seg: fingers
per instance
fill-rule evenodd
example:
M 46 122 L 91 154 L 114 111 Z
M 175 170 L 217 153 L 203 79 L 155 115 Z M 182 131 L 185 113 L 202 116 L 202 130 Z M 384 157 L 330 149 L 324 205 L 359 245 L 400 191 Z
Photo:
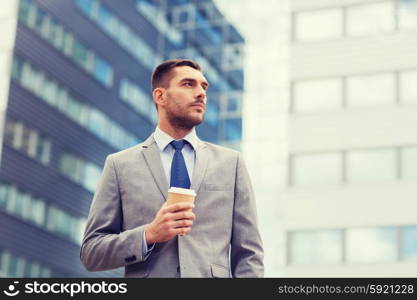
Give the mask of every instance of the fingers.
M 190 210 L 194 208 L 194 204 L 190 202 L 181 202 L 173 204 L 167 205 L 169 204 L 164 204 L 161 209 L 162 210 L 165 212 L 169 212 L 172 213 L 177 211 L 186 210 Z
M 183 220 L 178 220 L 173 223 L 173 227 L 176 228 L 191 227 L 193 225 L 193 221 L 192 220 L 182 219 Z

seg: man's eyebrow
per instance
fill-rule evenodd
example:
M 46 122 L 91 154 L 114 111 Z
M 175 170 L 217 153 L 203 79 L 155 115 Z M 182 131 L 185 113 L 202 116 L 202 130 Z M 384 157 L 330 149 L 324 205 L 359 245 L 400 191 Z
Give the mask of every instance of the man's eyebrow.
M 193 83 L 197 81 L 196 79 L 192 78 L 184 78 L 180 80 L 180 83 L 188 81 L 193 82 Z M 209 85 L 210 84 L 206 81 L 203 81 L 202 84 L 204 86 L 207 88 Z

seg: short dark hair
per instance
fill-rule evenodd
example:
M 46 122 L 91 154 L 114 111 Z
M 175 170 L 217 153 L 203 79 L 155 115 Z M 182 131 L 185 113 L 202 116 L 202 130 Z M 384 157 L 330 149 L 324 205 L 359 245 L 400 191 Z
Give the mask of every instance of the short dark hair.
M 192 60 L 188 59 L 171 59 L 163 62 L 156 67 L 153 72 L 151 77 L 152 91 L 157 88 L 160 87 L 167 87 L 167 83 L 166 79 L 173 68 L 183 66 L 188 66 L 197 70 L 201 71 L 201 69 L 200 65 L 196 62 Z

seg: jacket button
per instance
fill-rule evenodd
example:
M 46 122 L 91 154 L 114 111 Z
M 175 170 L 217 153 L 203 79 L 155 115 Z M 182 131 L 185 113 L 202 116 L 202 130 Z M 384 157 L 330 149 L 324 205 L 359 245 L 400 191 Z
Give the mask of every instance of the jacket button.
M 134 256 L 132 256 L 125 258 L 125 262 L 130 263 L 128 262 L 132 262 L 136 260 L 136 256 L 132 255 Z
M 180 266 L 177 267 L 177 272 L 180 272 Z

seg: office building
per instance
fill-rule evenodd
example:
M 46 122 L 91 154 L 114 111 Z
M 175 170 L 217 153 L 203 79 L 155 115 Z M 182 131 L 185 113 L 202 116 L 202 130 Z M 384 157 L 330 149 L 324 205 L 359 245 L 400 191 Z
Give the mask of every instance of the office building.
M 212 1 L 195 1 L 181 0 L 169 1 L 135 0 L 123 1 L 99 0 L 20 0 L 1 5 L 0 31 L 8 34 L 0 49 L 1 69 L 0 110 L 1 131 L 0 204 L 0 277 L 52 277 L 119 276 L 123 274 L 123 269 L 96 273 L 87 273 L 79 261 L 79 248 L 89 208 L 105 158 L 109 154 L 129 147 L 141 142 L 154 130 L 157 120 L 156 112 L 150 93 L 150 78 L 153 68 L 164 59 L 183 57 L 195 59 L 200 63 L 210 84 L 205 122 L 196 129 L 201 139 L 239 149 L 241 137 L 241 101 L 243 86 L 243 38 L 233 26 L 227 22 Z

